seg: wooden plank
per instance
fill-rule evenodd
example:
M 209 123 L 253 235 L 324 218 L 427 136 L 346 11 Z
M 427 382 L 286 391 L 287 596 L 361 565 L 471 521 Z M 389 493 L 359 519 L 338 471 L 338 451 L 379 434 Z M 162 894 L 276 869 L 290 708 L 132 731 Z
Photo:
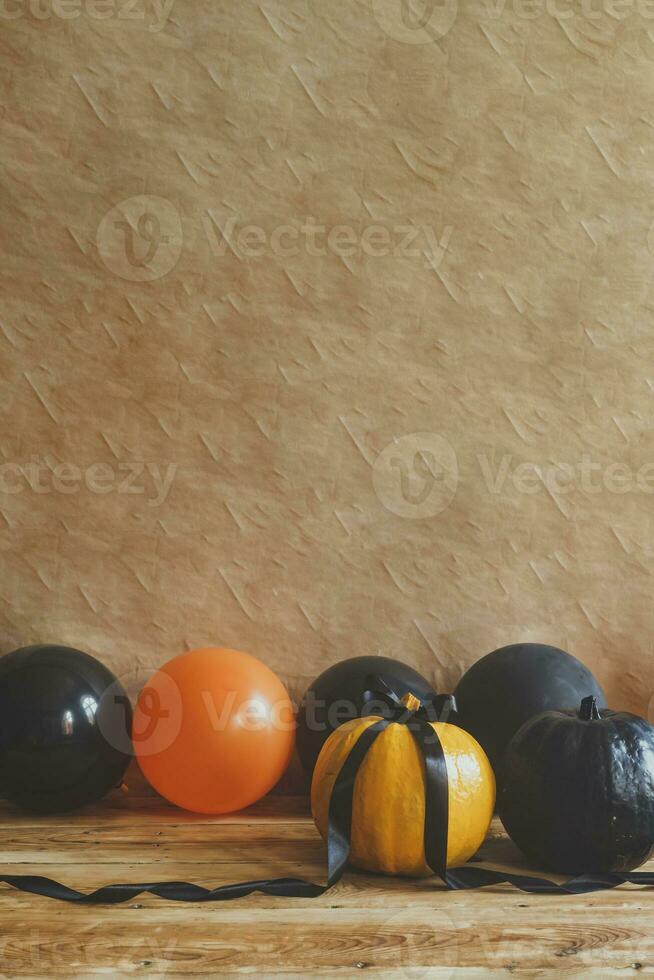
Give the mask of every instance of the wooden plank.
M 144 896 L 119 907 L 73 907 L 0 887 L 0 973 L 2 977 L 138 975 L 176 977 L 240 975 L 346 977 L 369 975 L 400 978 L 471 976 L 539 975 L 548 970 L 569 975 L 592 972 L 607 976 L 654 971 L 654 892 L 630 887 L 585 897 L 529 896 L 503 885 L 476 892 L 448 892 L 433 879 L 417 880 L 351 872 L 328 894 L 313 900 L 280 899 L 259 895 L 227 904 L 186 905 Z M 325 873 L 324 847 L 309 815 L 306 800 L 271 798 L 243 813 L 216 817 L 188 814 L 154 799 L 140 807 L 136 799 L 119 795 L 106 803 L 71 815 L 55 817 L 21 815 L 6 808 L 0 812 L 3 869 L 9 872 L 46 874 L 86 891 L 111 881 L 190 880 L 209 887 L 252 878 L 297 875 L 323 882 Z M 524 862 L 496 819 L 477 859 L 486 866 L 526 869 Z
M 102 802 L 65 815 L 41 815 L 21 811 L 0 800 L 0 826 L 39 826 L 70 824 L 94 826 L 99 819 L 127 823 L 133 820 L 133 812 L 140 819 L 145 810 L 153 818 L 180 823 L 238 824 L 251 821 L 253 817 L 259 822 L 269 821 L 274 822 L 282 821 L 301 822 L 311 820 L 309 801 L 306 796 L 268 796 L 244 810 L 228 814 L 212 815 L 193 813 L 168 804 L 158 796 L 134 794 L 117 790 L 105 798 Z
M 498 919 L 498 910 L 478 909 L 473 919 L 440 906 L 426 911 L 393 907 L 386 909 L 267 909 L 190 907 L 182 913 L 175 909 L 74 910 L 50 907 L 27 926 L 23 909 L 3 914 L 4 946 L 0 946 L 0 961 L 5 972 L 23 976 L 37 957 L 42 974 L 61 976 L 79 970 L 93 974 L 111 969 L 128 973 L 148 964 L 169 976 L 201 976 L 228 970 L 311 975 L 326 971 L 377 972 L 408 967 L 518 971 L 552 969 L 565 973 L 586 968 L 626 970 L 638 962 L 649 967 L 652 955 L 650 911 L 630 912 L 628 925 L 594 913 L 578 918 L 553 910 L 548 915 L 536 908 L 523 918 Z

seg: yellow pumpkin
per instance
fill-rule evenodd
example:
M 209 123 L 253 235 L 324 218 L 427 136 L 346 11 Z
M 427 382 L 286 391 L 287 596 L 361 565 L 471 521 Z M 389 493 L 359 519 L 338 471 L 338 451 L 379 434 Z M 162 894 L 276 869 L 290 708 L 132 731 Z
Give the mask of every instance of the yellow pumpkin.
M 353 797 L 350 864 L 365 870 L 420 877 L 434 874 L 426 863 L 424 847 L 425 791 L 424 759 L 410 731 L 404 724 L 391 723 L 377 738 L 367 753 L 356 775 Z M 475 854 L 485 838 L 493 813 L 495 801 L 495 778 L 487 757 L 473 736 L 452 723 L 432 723 L 442 745 L 447 768 L 449 818 L 447 856 L 447 867 L 459 865 Z M 325 743 L 315 766 L 311 791 L 312 812 L 321 836 L 327 837 L 329 803 L 334 783 L 345 760 L 363 732 L 380 719 L 376 715 L 349 720 L 333 732 Z M 418 705 L 408 695 L 405 701 L 411 708 Z

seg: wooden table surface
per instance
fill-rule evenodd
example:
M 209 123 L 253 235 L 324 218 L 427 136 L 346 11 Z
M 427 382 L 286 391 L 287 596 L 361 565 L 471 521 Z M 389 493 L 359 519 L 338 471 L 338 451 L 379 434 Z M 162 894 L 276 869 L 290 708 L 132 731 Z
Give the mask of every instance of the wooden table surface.
M 166 902 L 148 895 L 120 906 L 74 906 L 22 893 L 0 885 L 0 975 L 4 977 L 115 976 L 180 977 L 237 975 L 413 978 L 451 976 L 504 976 L 509 973 L 537 976 L 544 972 L 608 976 L 654 972 L 654 891 L 630 886 L 586 897 L 530 896 L 505 886 L 472 892 L 446 892 L 432 880 L 418 881 L 351 872 L 325 896 L 311 900 L 273 898 L 257 895 L 227 903 L 196 905 Z M 3 872 L 44 874 L 86 891 L 109 882 L 183 879 L 209 886 L 255 878 L 294 875 L 324 881 L 325 852 L 303 798 L 271 797 L 245 812 L 218 818 L 190 814 L 153 800 L 116 795 L 100 805 L 72 815 L 42 818 L 0 809 Z M 486 866 L 526 868 L 497 820 L 479 856 Z

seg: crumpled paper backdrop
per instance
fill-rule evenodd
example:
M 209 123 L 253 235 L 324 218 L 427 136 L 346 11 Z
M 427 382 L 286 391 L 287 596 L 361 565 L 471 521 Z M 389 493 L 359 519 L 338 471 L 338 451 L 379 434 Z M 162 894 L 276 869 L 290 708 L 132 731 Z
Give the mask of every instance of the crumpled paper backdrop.
M 107 662 L 134 692 L 153 668 L 186 648 L 210 644 L 244 648 L 267 662 L 298 696 L 312 677 L 338 659 L 375 652 L 411 662 L 442 690 L 452 688 L 469 664 L 498 645 L 530 639 L 570 649 L 596 672 L 614 706 L 647 714 L 653 688 L 652 633 L 653 392 L 654 10 L 635 3 L 401 2 L 395 0 L 174 2 L 171 8 L 80 0 L 37 8 L 7 0 L 2 18 L 0 84 L 3 133 L 0 344 L 3 427 L 0 505 L 2 650 L 47 639 L 82 647 Z

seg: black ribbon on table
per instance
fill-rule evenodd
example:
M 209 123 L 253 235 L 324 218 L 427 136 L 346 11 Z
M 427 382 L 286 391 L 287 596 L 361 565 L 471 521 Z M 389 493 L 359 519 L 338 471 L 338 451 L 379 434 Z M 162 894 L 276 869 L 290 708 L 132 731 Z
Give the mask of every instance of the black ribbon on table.
M 327 849 L 328 863 L 327 883 L 322 885 L 300 878 L 289 877 L 257 880 L 226 885 L 211 889 L 186 882 L 165 882 L 105 885 L 90 893 L 83 893 L 46 877 L 30 875 L 0 875 L 0 881 L 22 891 L 58 900 L 81 904 L 118 904 L 148 893 L 164 899 L 187 903 L 228 901 L 256 893 L 289 898 L 314 898 L 322 895 L 336 884 L 345 871 L 349 859 L 353 798 L 356 775 L 369 749 L 390 724 L 402 724 L 408 727 L 420 750 L 425 763 L 425 811 L 424 844 L 426 862 L 448 889 L 471 889 L 507 883 L 525 892 L 575 895 L 610 889 L 625 883 L 654 886 L 654 872 L 596 873 L 579 875 L 561 884 L 542 877 L 484 869 L 471 865 L 450 869 L 446 867 L 448 832 L 448 783 L 446 763 L 442 745 L 430 722 L 446 719 L 456 713 L 455 699 L 449 695 L 435 695 L 414 709 L 408 708 L 380 677 L 373 677 L 363 697 L 364 712 L 376 714 L 375 706 L 380 706 L 384 716 L 364 730 L 346 759 L 334 783 L 329 806 Z

